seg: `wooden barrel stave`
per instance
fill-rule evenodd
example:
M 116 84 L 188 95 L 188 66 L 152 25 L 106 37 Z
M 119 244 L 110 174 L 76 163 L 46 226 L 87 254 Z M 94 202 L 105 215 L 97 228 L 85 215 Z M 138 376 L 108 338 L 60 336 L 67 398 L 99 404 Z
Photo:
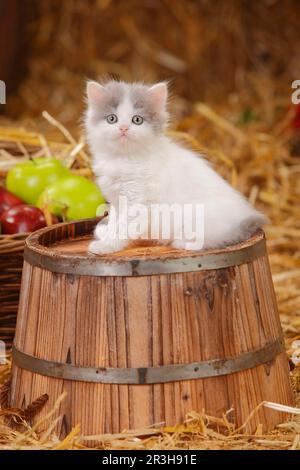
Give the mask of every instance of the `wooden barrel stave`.
M 124 368 L 158 366 L 171 364 L 200 362 L 216 358 L 229 358 L 263 346 L 267 343 L 282 337 L 281 329 L 267 254 L 248 263 L 216 270 L 143 276 L 103 277 L 53 273 L 25 262 L 15 345 L 20 350 L 44 359 L 81 366 Z M 221 417 L 226 411 L 235 408 L 228 415 L 228 420 L 240 425 L 245 422 L 252 410 L 263 400 L 275 401 L 289 405 L 293 404 L 286 353 L 282 352 L 272 362 L 228 375 L 160 384 L 131 385 L 100 384 L 63 380 L 32 373 L 13 365 L 12 406 L 26 406 L 45 392 L 51 399 L 34 420 L 44 417 L 53 406 L 58 396 L 65 390 L 68 394 L 55 415 L 65 416 L 57 426 L 58 433 L 66 435 L 76 423 L 81 423 L 83 434 L 117 433 L 124 429 L 137 428 L 163 422 L 171 425 L 182 422 L 187 412 L 194 410 Z M 244 429 L 252 432 L 258 423 L 262 423 L 265 429 L 270 429 L 285 418 L 283 414 L 261 407 Z M 59 239 L 85 234 L 84 229 L 69 225 L 58 227 Z M 49 246 L 56 240 L 48 234 L 44 240 Z

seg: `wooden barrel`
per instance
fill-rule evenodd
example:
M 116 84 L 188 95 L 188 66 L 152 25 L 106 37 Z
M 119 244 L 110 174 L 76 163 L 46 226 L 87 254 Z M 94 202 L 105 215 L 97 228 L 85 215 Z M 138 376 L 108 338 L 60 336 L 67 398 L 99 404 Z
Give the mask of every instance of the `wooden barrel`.
M 87 246 L 96 223 L 94 219 L 45 228 L 31 235 L 26 242 L 21 294 L 13 356 L 12 407 L 25 407 L 45 393 L 51 397 L 36 419 L 48 413 L 64 390 L 68 392 L 57 413 L 62 415 L 58 431 L 62 437 L 80 422 L 83 435 L 121 432 L 125 429 L 142 427 L 163 422 L 170 426 L 183 421 L 187 412 L 194 410 L 220 417 L 229 410 L 228 420 L 239 426 L 245 422 L 252 410 L 264 400 L 291 405 L 293 400 L 289 379 L 289 370 L 266 250 L 265 238 L 262 230 L 245 242 L 218 251 L 194 252 L 181 251 L 164 247 L 137 247 L 109 255 L 87 255 Z M 281 413 L 261 407 L 244 429 L 252 432 L 260 422 L 264 430 L 272 428 L 285 417 Z

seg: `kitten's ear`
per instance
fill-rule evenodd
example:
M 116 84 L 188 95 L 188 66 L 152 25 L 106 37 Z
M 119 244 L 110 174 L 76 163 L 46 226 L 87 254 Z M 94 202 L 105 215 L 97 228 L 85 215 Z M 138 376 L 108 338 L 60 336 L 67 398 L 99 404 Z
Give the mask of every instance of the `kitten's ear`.
M 94 105 L 99 105 L 103 101 L 104 91 L 104 87 L 98 83 L 94 81 L 88 81 L 86 91 L 89 105 L 93 106 Z
M 163 82 L 160 82 L 156 84 L 149 88 L 148 92 L 150 95 L 152 100 L 156 107 L 160 109 L 164 109 L 166 105 L 168 94 L 168 92 L 167 83 Z

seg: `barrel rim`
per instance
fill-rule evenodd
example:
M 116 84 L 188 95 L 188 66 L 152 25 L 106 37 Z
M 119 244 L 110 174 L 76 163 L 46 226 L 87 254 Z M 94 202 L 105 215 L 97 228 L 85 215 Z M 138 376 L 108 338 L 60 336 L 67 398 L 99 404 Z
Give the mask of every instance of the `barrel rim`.
M 265 255 L 266 249 L 265 234 L 261 228 L 247 240 L 224 248 L 213 250 L 181 252 L 171 254 L 167 253 L 151 256 L 139 255 L 132 257 L 115 258 L 108 255 L 96 255 L 89 253 L 85 255 L 59 252 L 41 243 L 41 239 L 50 235 L 52 231 L 58 230 L 62 231 L 67 228 L 79 231 L 86 226 L 91 232 L 101 218 L 93 218 L 78 221 L 63 223 L 41 229 L 30 235 L 25 241 L 24 259 L 30 264 L 54 272 L 59 273 L 98 276 L 135 276 L 200 271 L 225 268 L 250 262 Z

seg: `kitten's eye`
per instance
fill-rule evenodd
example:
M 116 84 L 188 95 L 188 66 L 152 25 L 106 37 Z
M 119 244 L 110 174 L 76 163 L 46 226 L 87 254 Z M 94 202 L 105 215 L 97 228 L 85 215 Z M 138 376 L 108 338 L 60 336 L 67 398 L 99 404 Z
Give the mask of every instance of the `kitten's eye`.
M 142 117 L 138 115 L 134 115 L 132 119 L 132 122 L 137 125 L 141 125 L 142 124 L 144 120 L 143 117 Z
M 115 114 L 111 114 L 107 116 L 106 119 L 109 124 L 113 124 L 117 122 L 118 121 L 118 117 Z

